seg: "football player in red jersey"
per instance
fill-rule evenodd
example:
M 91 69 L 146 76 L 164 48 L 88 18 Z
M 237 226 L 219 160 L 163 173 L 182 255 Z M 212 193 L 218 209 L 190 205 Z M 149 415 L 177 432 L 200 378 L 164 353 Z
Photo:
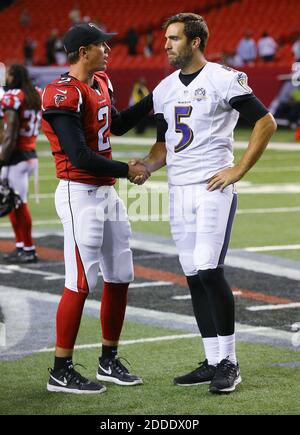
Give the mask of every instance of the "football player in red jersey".
M 128 285 L 133 279 L 132 253 L 129 246 L 130 226 L 125 208 L 113 186 L 117 178 L 148 177 L 148 172 L 143 164 L 132 167 L 125 163 L 113 160 L 110 143 L 110 132 L 119 135 L 129 130 L 153 109 L 152 94 L 136 105 L 119 113 L 112 104 L 112 86 L 105 72 L 110 50 L 106 42 L 116 34 L 104 32 L 92 23 L 85 23 L 73 27 L 65 34 L 64 43 L 70 65 L 69 72 L 45 87 L 42 100 L 43 116 L 43 129 L 49 140 L 55 161 L 57 176 L 60 180 L 55 195 L 56 209 L 64 228 L 64 248 L 66 277 L 64 291 L 58 308 L 56 320 L 57 331 L 55 361 L 47 386 L 48 391 L 84 394 L 101 393 L 107 389 L 98 383 L 90 381 L 75 370 L 72 361 L 73 350 L 79 327 L 83 308 L 88 293 L 95 288 L 100 267 L 105 282 L 101 301 L 102 351 L 96 376 L 98 380 L 124 385 L 142 384 L 142 379 L 130 373 L 117 356 L 117 347 L 123 324 L 127 300 Z
M 24 66 L 15 64 L 10 66 L 7 73 L 7 84 L 6 91 L 2 97 L 0 103 L 2 109 L 4 113 L 4 121 L 6 126 L 0 156 L 0 164 L 2 167 L 1 175 L 2 179 L 7 179 L 9 186 L 19 193 L 22 200 L 21 205 L 10 213 L 9 216 L 15 235 L 16 243 L 16 249 L 11 253 L 4 256 L 4 260 L 8 262 L 31 263 L 37 261 L 34 243 L 32 239 L 32 220 L 27 201 L 29 177 L 37 170 L 38 161 L 36 151 L 36 139 L 38 135 L 41 119 L 41 100 L 40 91 L 34 87 Z

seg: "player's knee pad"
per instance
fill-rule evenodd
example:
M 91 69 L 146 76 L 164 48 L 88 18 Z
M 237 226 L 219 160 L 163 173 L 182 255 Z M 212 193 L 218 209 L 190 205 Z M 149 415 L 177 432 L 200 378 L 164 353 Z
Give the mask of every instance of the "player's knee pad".
M 98 216 L 99 213 L 94 206 L 90 206 L 82 209 L 79 214 L 76 223 L 76 237 L 80 245 L 82 245 L 93 248 L 99 248 L 102 246 L 103 238 L 103 233 L 104 219 L 102 216 Z
M 105 263 L 103 269 L 103 276 L 105 281 L 110 282 L 119 283 L 123 283 L 132 282 L 134 279 L 133 261 L 132 256 L 132 252 L 129 248 L 120 252 L 116 255 L 112 256 L 108 259 L 106 257 Z
M 180 253 L 179 256 L 179 260 L 184 273 L 187 276 L 197 275 L 197 270 L 194 265 L 192 252 L 187 252 L 189 253 Z
M 193 254 L 193 262 L 197 270 L 215 269 L 218 265 L 219 261 L 221 246 L 217 247 L 210 243 L 203 242 L 195 247 Z

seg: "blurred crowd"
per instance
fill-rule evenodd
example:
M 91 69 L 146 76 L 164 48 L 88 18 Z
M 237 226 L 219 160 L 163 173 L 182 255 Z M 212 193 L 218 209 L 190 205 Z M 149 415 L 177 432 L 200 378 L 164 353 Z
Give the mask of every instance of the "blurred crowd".
M 60 66 L 66 64 L 67 60 L 63 45 L 63 38 L 64 34 L 59 32 L 58 29 L 52 29 L 45 43 L 45 60 L 47 65 L 56 65 Z M 98 17 L 83 16 L 79 7 L 76 3 L 69 13 L 70 26 L 82 23 L 92 22 L 105 31 L 106 31 L 106 27 Z M 128 55 L 133 56 L 139 54 L 137 49 L 139 42 L 140 35 L 132 26 L 127 32 L 122 42 L 127 46 L 127 51 Z M 30 38 L 26 38 L 24 44 L 23 50 L 24 56 L 24 62 L 26 66 L 34 65 L 34 52 L 38 42 Z M 153 29 L 149 27 L 146 31 L 145 38 L 145 43 L 143 49 L 143 53 L 145 57 L 151 57 L 153 53 Z M 21 13 L 19 19 L 20 25 L 24 28 L 31 27 L 31 17 L 26 8 Z

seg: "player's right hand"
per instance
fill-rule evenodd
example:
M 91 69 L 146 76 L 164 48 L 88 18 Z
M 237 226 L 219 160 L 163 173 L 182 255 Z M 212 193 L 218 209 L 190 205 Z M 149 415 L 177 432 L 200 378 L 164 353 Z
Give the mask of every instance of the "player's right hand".
M 128 174 L 128 178 L 132 183 L 140 185 L 144 183 L 151 175 L 151 173 L 148 169 L 145 164 L 142 160 L 135 159 L 128 162 L 129 168 Z

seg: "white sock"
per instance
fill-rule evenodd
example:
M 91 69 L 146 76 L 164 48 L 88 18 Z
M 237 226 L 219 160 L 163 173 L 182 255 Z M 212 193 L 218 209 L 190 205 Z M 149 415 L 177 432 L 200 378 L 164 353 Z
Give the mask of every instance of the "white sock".
M 16 242 L 16 248 L 23 248 L 24 247 L 24 243 L 22 242 Z
M 205 355 L 209 365 L 214 365 L 218 364 L 219 360 L 219 342 L 218 337 L 210 337 L 206 338 L 202 338 L 205 352 Z
M 23 247 L 24 251 L 31 251 L 35 250 L 35 246 L 34 245 L 32 246 L 26 247 L 24 245 L 24 249 Z
M 233 335 L 225 336 L 218 336 L 219 346 L 220 351 L 219 360 L 220 361 L 227 358 L 234 364 L 236 365 L 237 364 L 237 360 L 235 350 L 235 334 L 231 334 Z

